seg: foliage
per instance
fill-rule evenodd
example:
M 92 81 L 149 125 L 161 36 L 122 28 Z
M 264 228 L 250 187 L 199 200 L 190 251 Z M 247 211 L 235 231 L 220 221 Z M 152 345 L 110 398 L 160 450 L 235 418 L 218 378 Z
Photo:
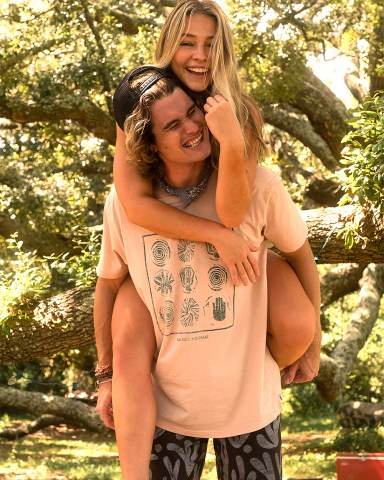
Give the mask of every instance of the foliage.
M 334 418 L 336 412 L 338 407 L 338 401 L 331 404 L 322 401 L 316 391 L 316 386 L 312 383 L 309 384 L 295 385 L 287 387 L 283 390 L 283 414 L 284 420 L 290 431 L 293 427 L 296 429 L 292 431 L 303 431 L 308 424 L 313 425 L 314 420 L 318 417 Z M 294 425 L 288 420 L 293 417 Z M 312 419 L 309 423 L 308 419 Z
M 72 256 L 65 254 L 57 257 L 53 256 L 49 257 L 51 270 L 61 278 L 61 282 L 80 288 L 94 285 L 96 281 L 96 268 L 99 256 L 101 238 L 101 234 L 94 230 L 87 230 L 77 227 L 75 231 L 77 235 L 74 241 L 76 250 L 80 253 Z
M 368 340 L 358 354 L 358 358 L 353 369 L 349 374 L 345 388 L 342 394 L 341 402 L 354 401 L 379 402 L 384 398 L 384 388 L 382 380 L 382 374 L 384 367 L 384 358 L 382 354 L 384 333 L 384 310 L 382 305 L 375 325 Z M 325 313 L 328 323 L 327 329 L 323 334 L 323 344 L 322 349 L 325 354 L 330 354 L 342 337 L 350 321 L 350 317 L 354 311 L 358 295 L 355 293 L 344 297 L 331 305 L 326 309 Z
M 355 429 L 342 428 L 332 442 L 332 448 L 338 452 L 382 452 L 384 441 L 384 427 L 374 428 L 363 427 Z
M 98 253 L 100 245 L 100 235 L 95 231 L 88 233 L 78 227 L 74 243 L 80 254 L 71 256 L 65 254 L 58 257 L 53 256 L 46 258 L 37 257 L 36 252 L 30 252 L 23 250 L 23 241 L 17 241 L 17 235 L 13 235 L 7 242 L 12 255 L 7 267 L 0 271 L 0 327 L 5 331 L 9 330 L 15 319 L 21 321 L 28 318 L 35 305 L 41 300 L 50 296 L 58 289 L 62 289 L 66 286 L 85 287 L 95 284 L 96 278 L 95 268 L 98 260 Z
M 352 200 L 364 207 L 374 206 L 384 212 L 384 100 L 384 92 L 378 92 L 372 97 L 367 97 L 364 101 L 363 105 L 353 112 L 350 122 L 351 129 L 347 136 L 343 140 L 346 145 L 343 156 L 342 163 L 346 165 L 345 172 L 347 179 L 346 184 L 342 187 L 347 191 L 347 195 L 352 195 Z
M 384 102 L 384 92 L 378 92 L 372 97 L 368 96 L 362 105 L 352 113 L 352 117 L 349 122 L 351 129 L 343 141 L 346 145 L 341 162 L 346 166 L 343 172 L 343 188 L 346 192 L 340 202 L 341 206 L 348 203 L 362 206 L 365 209 L 376 208 L 384 213 Z M 351 248 L 355 242 L 364 241 L 364 238 L 359 235 L 359 220 L 347 223 L 344 233 L 346 246 Z
M 47 265 L 45 261 L 37 257 L 35 253 L 23 251 L 22 246 L 23 242 L 17 240 L 17 236 L 13 236 L 8 240 L 9 248 L 12 252 L 12 259 L 10 262 L 11 271 L 0 271 L 0 325 L 3 329 L 6 320 L 13 318 L 23 319 L 26 314 L 26 309 L 30 310 L 36 303 L 40 299 L 49 293 L 50 279 L 50 273 Z

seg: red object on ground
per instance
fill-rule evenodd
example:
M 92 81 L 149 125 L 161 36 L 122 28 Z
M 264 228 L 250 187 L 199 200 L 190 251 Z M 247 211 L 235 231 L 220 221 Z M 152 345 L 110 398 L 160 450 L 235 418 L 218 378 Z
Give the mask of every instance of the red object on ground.
M 337 480 L 384 480 L 384 452 L 382 453 L 348 453 L 338 454 L 336 460 Z

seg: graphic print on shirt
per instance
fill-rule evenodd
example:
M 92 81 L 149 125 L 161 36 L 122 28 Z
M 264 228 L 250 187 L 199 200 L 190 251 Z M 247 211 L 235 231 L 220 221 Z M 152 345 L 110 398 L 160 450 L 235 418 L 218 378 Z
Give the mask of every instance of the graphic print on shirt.
M 145 266 L 152 303 L 154 317 L 161 333 L 165 336 L 206 332 L 231 328 L 234 323 L 234 308 L 235 288 L 231 281 L 227 270 L 220 258 L 214 246 L 210 244 L 173 239 L 166 239 L 156 234 L 143 235 Z

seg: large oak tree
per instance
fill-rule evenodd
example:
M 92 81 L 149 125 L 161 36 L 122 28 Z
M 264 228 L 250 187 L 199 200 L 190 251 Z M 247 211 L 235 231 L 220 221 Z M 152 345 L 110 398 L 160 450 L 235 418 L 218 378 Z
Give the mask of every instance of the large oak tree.
M 152 61 L 155 42 L 166 14 L 176 1 L 155 0 L 143 2 L 72 0 L 43 0 L 39 2 L 3 2 L 0 23 L 0 132 L 0 237 L 4 240 L 16 233 L 24 248 L 40 257 L 78 252 L 73 242 L 78 230 L 93 228 L 101 223 L 103 202 L 111 181 L 115 129 L 111 101 L 114 88 L 127 69 L 134 65 Z M 384 227 L 381 209 L 355 205 L 338 206 L 341 184 L 337 173 L 342 165 L 342 140 L 350 129 L 347 106 L 309 67 L 309 59 L 333 51 L 349 56 L 353 67 L 344 77 L 356 104 L 384 87 L 383 73 L 377 68 L 383 61 L 384 8 L 379 0 L 348 2 L 342 0 L 298 2 L 246 0 L 240 3 L 229 1 L 227 7 L 234 29 L 240 67 L 251 93 L 261 105 L 268 128 L 273 158 L 290 190 L 305 209 L 303 214 L 308 223 L 312 248 L 319 264 L 335 264 L 322 280 L 324 306 L 353 291 L 360 290 L 359 302 L 343 338 L 330 355 L 323 357 L 317 385 L 322 398 L 333 400 L 339 395 L 354 364 L 377 319 L 383 293 Z M 92 287 L 69 289 L 66 281 L 54 282 L 43 298 L 21 299 L 17 309 L 22 315 L 12 314 L 0 334 L 0 362 L 41 358 L 69 348 L 78 348 L 93 343 L 92 318 Z M 363 241 L 346 248 L 343 235 L 351 225 L 358 224 Z M 5 272 L 9 267 L 7 251 L 2 247 Z

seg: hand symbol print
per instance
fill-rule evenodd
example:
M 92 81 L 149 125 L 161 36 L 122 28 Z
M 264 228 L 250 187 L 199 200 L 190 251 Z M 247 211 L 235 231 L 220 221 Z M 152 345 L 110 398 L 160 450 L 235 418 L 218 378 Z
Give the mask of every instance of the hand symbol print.
M 214 319 L 218 321 L 222 321 L 225 320 L 226 314 L 226 307 L 225 303 L 222 298 L 216 298 L 215 302 L 213 305 L 213 315 Z

